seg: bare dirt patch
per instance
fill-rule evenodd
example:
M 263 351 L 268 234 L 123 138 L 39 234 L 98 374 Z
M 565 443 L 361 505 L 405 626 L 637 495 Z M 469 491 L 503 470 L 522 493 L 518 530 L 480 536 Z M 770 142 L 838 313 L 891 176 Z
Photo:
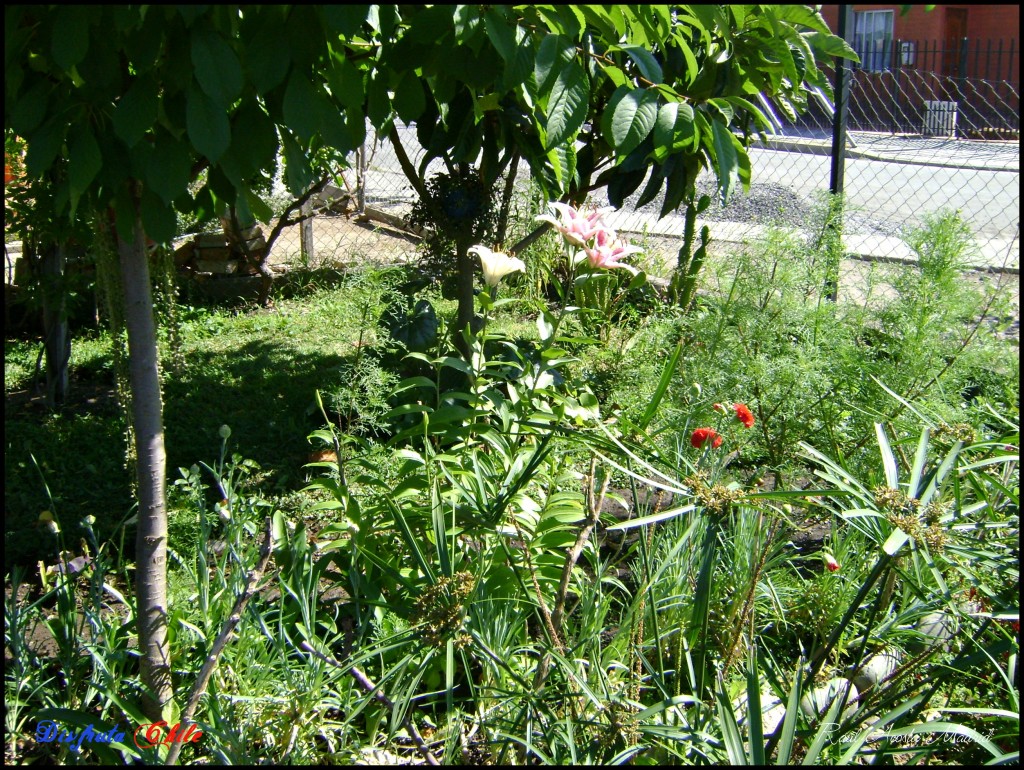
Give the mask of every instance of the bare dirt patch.
M 415 259 L 419 239 L 412 235 L 376 222 L 361 222 L 352 217 L 341 215 L 324 215 L 313 218 L 313 254 L 303 258 L 299 225 L 283 230 L 269 258 L 271 266 L 289 267 L 305 263 L 309 268 L 330 267 L 343 268 L 364 265 L 368 263 L 384 264 L 403 263 Z

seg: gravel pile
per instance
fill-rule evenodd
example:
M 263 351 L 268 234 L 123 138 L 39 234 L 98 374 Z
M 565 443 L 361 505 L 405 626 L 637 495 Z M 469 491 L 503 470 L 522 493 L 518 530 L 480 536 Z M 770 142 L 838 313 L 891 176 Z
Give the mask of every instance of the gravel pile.
M 771 182 L 754 182 L 747 194 L 737 191 L 726 206 L 721 206 L 715 176 L 706 173 L 698 179 L 697 190 L 699 195 L 708 194 L 712 202 L 708 209 L 701 215 L 701 219 L 716 222 L 732 222 L 744 224 L 773 225 L 803 229 L 816 226 L 818 221 L 816 201 L 798 194 L 787 186 Z M 901 224 L 879 220 L 854 211 L 846 211 L 845 230 L 851 234 L 875 234 L 899 237 L 903 233 Z M 664 193 L 640 208 L 635 207 L 642 190 L 625 199 L 622 210 L 646 215 L 657 219 L 664 199 Z M 607 198 L 602 196 L 598 205 L 609 206 Z M 684 212 L 682 208 L 673 213 L 682 216 Z

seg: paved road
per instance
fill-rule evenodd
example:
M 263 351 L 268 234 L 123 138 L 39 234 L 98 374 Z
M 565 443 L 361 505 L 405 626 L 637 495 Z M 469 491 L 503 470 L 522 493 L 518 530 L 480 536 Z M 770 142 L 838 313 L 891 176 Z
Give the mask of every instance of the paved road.
M 997 170 L 1019 170 L 1020 147 L 1018 142 L 967 140 L 915 135 L 868 132 L 849 132 L 848 157 L 884 159 L 903 163 Z M 809 129 L 799 132 L 792 127 L 787 127 L 787 135 L 769 137 L 769 143 L 776 148 L 789 148 L 798 152 L 817 151 L 828 156 L 831 150 L 831 129 Z
M 847 198 L 852 209 L 875 221 L 896 226 L 886 234 L 897 235 L 898 228 L 919 220 L 922 215 L 950 208 L 959 209 L 978 237 L 1012 238 L 1019 224 L 1020 204 L 1019 172 L 967 169 L 863 159 L 847 159 L 845 167 L 845 185 Z M 753 149 L 750 152 L 754 184 L 772 182 L 786 185 L 807 198 L 816 190 L 828 189 L 831 159 L 825 156 Z

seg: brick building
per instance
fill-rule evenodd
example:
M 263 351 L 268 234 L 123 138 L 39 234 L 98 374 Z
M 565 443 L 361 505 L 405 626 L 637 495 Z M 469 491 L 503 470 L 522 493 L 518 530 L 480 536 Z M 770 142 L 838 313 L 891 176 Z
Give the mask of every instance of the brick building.
M 849 125 L 859 130 L 919 133 L 967 138 L 1019 138 L 1020 30 L 1020 5 L 935 5 L 930 11 L 924 5 L 904 5 L 852 4 L 852 26 L 845 35 L 862 61 L 855 66 L 850 95 Z M 820 13 L 833 31 L 838 31 L 840 5 L 822 5 Z
M 923 67 L 946 76 L 977 78 L 993 81 L 1006 81 L 1019 91 L 1020 5 L 936 5 L 930 11 L 923 5 L 910 5 L 905 15 L 900 5 L 853 4 L 854 29 L 850 35 L 851 42 L 862 58 L 862 68 L 868 71 L 891 69 L 897 55 L 901 66 Z M 821 14 L 834 32 L 838 29 L 839 5 L 822 5 Z

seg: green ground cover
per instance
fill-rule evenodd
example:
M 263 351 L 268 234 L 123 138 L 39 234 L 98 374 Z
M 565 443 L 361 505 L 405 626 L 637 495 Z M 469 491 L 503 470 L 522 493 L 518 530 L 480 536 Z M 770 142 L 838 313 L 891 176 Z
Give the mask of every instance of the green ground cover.
M 524 254 L 528 269 L 477 295 L 482 322 L 466 358 L 452 352 L 445 323 L 455 303 L 400 269 L 294 276 L 280 288 L 273 308 L 184 304 L 177 309 L 178 347 L 164 339 L 164 403 L 169 461 L 171 642 L 179 709 L 257 567 L 265 528 L 272 555 L 195 715 L 204 735 L 183 757 L 212 762 L 352 763 L 435 759 L 447 763 L 759 763 L 766 759 L 836 763 L 864 759 L 969 763 L 1012 758 L 1017 748 L 1019 366 L 1017 342 L 1001 333 L 1006 287 L 963 280 L 967 237 L 956 217 L 942 217 L 912 237 L 918 267 L 873 266 L 855 299 L 833 303 L 823 297 L 827 261 L 811 247 L 781 231 L 709 263 L 696 303 L 684 312 L 663 303 L 656 289 L 622 270 L 574 276 L 553 233 Z M 32 739 L 41 719 L 135 725 L 140 719 L 131 595 L 132 489 L 109 335 L 94 330 L 74 339 L 71 403 L 49 414 L 31 396 L 38 340 L 5 339 L 6 748 L 8 761 L 155 761 L 167 749 L 84 744 L 83 752 Z

